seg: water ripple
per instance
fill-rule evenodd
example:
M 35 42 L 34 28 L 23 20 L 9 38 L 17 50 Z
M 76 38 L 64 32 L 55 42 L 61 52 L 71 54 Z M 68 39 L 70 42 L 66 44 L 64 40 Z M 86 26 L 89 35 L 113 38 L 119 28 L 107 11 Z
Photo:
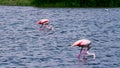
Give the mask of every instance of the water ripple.
M 120 25 L 119 21 L 120 15 L 120 9 L 118 8 L 108 8 L 108 11 L 105 11 L 105 8 L 97 8 L 99 9 L 91 8 L 62 8 L 40 8 L 30 7 L 10 6 L 0 6 L 0 35 L 0 68 L 81 68 L 119 68 L 120 66 L 120 61 L 118 61 L 120 56 L 119 50 L 120 46 L 118 45 L 120 40 Z M 75 41 L 82 38 L 87 38 L 91 40 L 92 41 L 92 45 L 91 52 L 93 52 L 97 55 L 95 61 L 91 56 L 87 56 L 88 60 L 84 62 L 77 59 L 77 55 L 79 52 L 79 48 L 75 48 L 71 47 L 71 44 Z M 53 31 L 46 29 L 42 30 L 38 30 L 39 26 L 35 22 L 43 18 L 47 18 L 50 20 L 50 24 L 54 26 L 55 30 Z

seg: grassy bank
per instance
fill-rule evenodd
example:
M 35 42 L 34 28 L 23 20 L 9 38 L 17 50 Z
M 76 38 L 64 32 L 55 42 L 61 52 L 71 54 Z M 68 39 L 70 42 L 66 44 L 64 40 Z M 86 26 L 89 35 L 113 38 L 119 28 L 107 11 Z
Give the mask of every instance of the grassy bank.
M 0 0 L 0 4 L 3 5 L 8 5 L 23 6 L 29 6 L 44 7 L 120 7 L 120 0 Z
M 7 5 L 20 6 L 31 6 L 31 1 L 27 0 L 0 0 L 0 4 L 3 5 Z

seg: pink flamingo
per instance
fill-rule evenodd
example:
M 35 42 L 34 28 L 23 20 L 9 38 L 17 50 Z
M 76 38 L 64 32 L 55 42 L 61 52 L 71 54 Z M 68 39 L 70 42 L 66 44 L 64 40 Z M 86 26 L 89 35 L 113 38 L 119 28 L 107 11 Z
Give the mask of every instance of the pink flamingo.
M 40 24 L 41 25 L 40 29 L 40 31 L 43 26 L 44 26 L 49 29 L 53 29 L 51 30 L 55 29 L 50 25 L 49 24 L 49 20 L 47 19 L 42 19 L 38 21 L 37 20 L 37 24 Z
M 77 46 L 81 47 L 80 53 L 78 55 L 78 59 L 80 59 L 80 56 L 82 52 L 82 51 L 84 47 L 84 60 L 86 57 L 86 53 L 89 55 L 93 55 L 94 60 L 95 58 L 96 57 L 94 53 L 90 53 L 89 50 L 91 48 L 90 43 L 91 45 L 91 41 L 87 39 L 82 39 L 80 40 L 79 40 L 72 44 L 72 46 Z M 87 49 L 87 50 L 86 51 L 86 49 Z

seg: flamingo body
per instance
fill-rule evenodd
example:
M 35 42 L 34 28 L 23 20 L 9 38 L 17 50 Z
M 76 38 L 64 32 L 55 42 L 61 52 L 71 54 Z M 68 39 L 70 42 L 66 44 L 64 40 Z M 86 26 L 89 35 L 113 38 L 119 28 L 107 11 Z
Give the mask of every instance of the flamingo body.
M 77 46 L 81 47 L 82 46 L 86 46 L 91 44 L 91 41 L 87 39 L 83 39 L 79 40 L 72 44 L 74 45 L 71 46 Z
M 48 24 L 49 20 L 47 19 L 42 19 L 38 21 L 37 24 L 42 24 L 40 25 Z

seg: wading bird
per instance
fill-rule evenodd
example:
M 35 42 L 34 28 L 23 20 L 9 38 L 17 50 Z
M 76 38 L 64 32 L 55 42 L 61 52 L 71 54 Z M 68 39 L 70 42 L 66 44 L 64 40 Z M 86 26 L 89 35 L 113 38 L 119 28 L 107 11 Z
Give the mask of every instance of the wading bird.
M 49 29 L 54 30 L 54 28 L 50 25 L 49 24 L 49 20 L 47 19 L 42 19 L 38 21 L 37 20 L 37 24 L 40 24 L 42 26 L 39 28 L 40 30 L 43 29 L 45 27 Z
M 81 47 L 80 52 L 78 55 L 78 59 L 80 59 L 81 54 L 84 47 L 84 54 L 83 58 L 86 59 L 86 53 L 89 55 L 93 55 L 94 60 L 95 58 L 96 57 L 94 53 L 90 53 L 89 50 L 91 48 L 90 44 L 91 46 L 91 41 L 87 39 L 82 39 L 80 40 L 79 40 L 72 44 L 72 46 L 76 46 Z

